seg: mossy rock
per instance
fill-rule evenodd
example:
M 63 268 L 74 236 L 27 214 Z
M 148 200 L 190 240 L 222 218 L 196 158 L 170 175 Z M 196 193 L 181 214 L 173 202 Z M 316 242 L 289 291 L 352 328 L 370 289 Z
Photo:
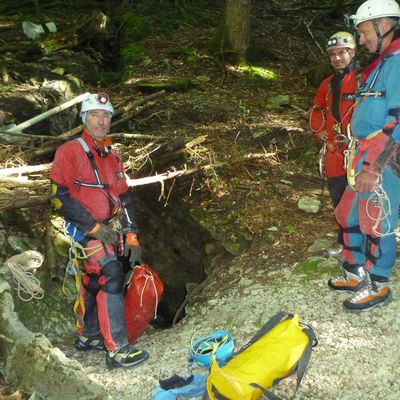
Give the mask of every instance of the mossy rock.
M 305 276 L 307 280 L 314 279 L 320 279 L 324 274 L 332 275 L 337 274 L 339 270 L 338 265 L 338 260 L 331 258 L 315 257 L 311 257 L 306 260 L 297 264 L 293 270 L 293 274 Z
M 152 81 L 144 80 L 136 82 L 134 86 L 139 89 L 143 92 L 154 92 L 162 90 L 170 91 L 187 91 L 197 85 L 191 79 L 179 79 L 181 80 L 157 81 Z
M 140 40 L 146 37 L 151 31 L 150 26 L 146 19 L 138 15 L 131 11 L 127 11 L 120 16 L 120 18 L 124 23 L 124 29 L 125 41 L 135 41 Z

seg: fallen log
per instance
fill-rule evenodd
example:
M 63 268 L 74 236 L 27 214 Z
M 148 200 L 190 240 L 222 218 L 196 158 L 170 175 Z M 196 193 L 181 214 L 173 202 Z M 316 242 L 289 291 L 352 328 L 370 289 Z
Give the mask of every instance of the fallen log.
M 37 165 L 31 166 L 25 166 L 6 168 L 0 169 L 0 177 L 18 176 L 22 176 L 26 174 L 29 174 L 39 172 L 44 172 L 50 170 L 52 163 L 48 163 L 46 164 Z
M 109 138 L 113 139 L 117 138 L 130 139 L 144 139 L 157 141 L 166 139 L 160 136 L 143 134 L 136 134 L 121 132 L 118 133 L 113 133 L 108 135 Z
M 111 124 L 111 127 L 113 127 L 124 122 L 128 121 L 132 119 L 136 116 L 143 112 L 143 111 L 152 107 L 157 103 L 154 102 L 149 102 L 139 109 L 137 109 L 133 112 L 130 113 L 116 121 Z
M 6 130 L 7 133 L 20 132 L 29 127 L 40 122 L 41 121 L 50 117 L 76 104 L 81 102 L 91 94 L 87 92 L 83 94 L 78 96 L 77 97 L 66 102 L 32 118 L 24 122 Z
M 84 125 L 82 124 L 68 131 L 67 131 L 60 135 L 56 137 L 51 141 L 46 143 L 46 146 L 38 149 L 34 149 L 30 151 L 26 154 L 27 159 L 31 161 L 35 160 L 36 158 L 40 158 L 48 155 L 54 152 L 60 144 L 60 141 L 66 141 L 83 131 Z
M 46 175 L 51 168 L 52 162 L 34 166 L 24 166 L 0 169 L 0 212 L 3 211 L 22 208 L 28 208 L 47 204 L 50 191 L 50 183 Z M 185 151 L 194 152 L 193 148 L 206 140 L 206 136 L 199 136 L 186 143 L 182 138 L 175 139 L 161 146 L 156 147 L 152 152 L 138 156 L 144 158 L 151 158 L 153 165 L 155 161 L 162 160 L 162 157 L 178 155 Z M 210 168 L 209 164 L 204 166 L 186 167 L 182 168 L 184 169 L 168 171 L 164 173 L 137 179 L 128 179 L 128 186 L 132 187 L 145 185 L 149 184 L 160 183 L 162 192 L 164 188 L 164 181 L 177 178 L 181 176 L 188 175 Z M 133 170 L 132 166 L 139 161 L 137 159 L 132 162 L 129 160 L 124 163 L 125 171 Z
M 54 139 L 54 136 L 50 135 L 42 135 L 34 134 L 36 135 L 30 134 L 28 134 L 20 132 L 14 132 L 13 131 L 12 136 L 18 136 L 29 139 Z M 1 135 L 8 135 L 10 134 L 9 131 L 2 129 L 0 129 L 0 138 L 0 142 L 5 142 L 3 143 L 9 144 L 9 141 L 7 140 L 2 140 L 3 138 L 2 139 Z
M 15 186 L 10 190 L 6 188 L 2 188 L 0 191 L 0 212 L 15 209 L 47 205 L 48 203 L 48 194 L 36 195 L 27 195 L 26 191 L 22 190 L 18 191 L 15 187 L 19 186 L 21 190 L 26 187 L 24 182 L 13 182 Z M 201 166 L 190 168 L 186 168 L 176 171 L 170 171 L 152 176 L 135 179 L 128 179 L 127 182 L 129 187 L 135 187 L 157 183 L 161 183 L 161 197 L 163 194 L 164 182 L 171 179 L 175 179 L 179 177 L 190 175 L 198 172 L 221 166 L 221 164 L 215 164 L 211 165 Z M 41 181 L 40 189 L 50 193 L 50 183 L 47 181 Z M 29 186 L 35 187 L 33 180 Z M 0 177 L 0 183 L 2 180 Z
M 15 199 L 14 200 L 10 199 L 10 201 L 6 203 L 2 201 L 0 201 L 0 210 L 1 212 L 9 210 L 14 210 L 24 208 L 31 208 L 39 206 L 47 205 L 48 201 L 48 195 L 43 195 L 39 196 L 28 197 L 27 199 L 25 195 L 25 198 Z
M 163 89 L 166 91 L 182 91 L 184 92 L 196 86 L 195 82 L 187 78 L 182 78 L 184 79 L 180 79 L 165 81 L 155 80 L 151 81 L 147 80 L 138 81 L 133 84 L 134 87 L 141 90 L 143 92 L 153 92 L 157 90 Z
M 166 94 L 165 90 L 161 90 L 154 93 L 150 95 L 146 96 L 145 96 L 135 101 L 134 102 L 123 107 L 121 111 L 116 113 L 116 115 L 123 113 L 126 113 L 131 110 L 134 109 L 147 102 L 153 100 L 162 96 Z

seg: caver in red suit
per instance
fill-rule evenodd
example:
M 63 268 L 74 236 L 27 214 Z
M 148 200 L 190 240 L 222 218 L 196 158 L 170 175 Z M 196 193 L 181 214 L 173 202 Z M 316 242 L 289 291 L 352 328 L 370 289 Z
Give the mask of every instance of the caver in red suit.
M 81 350 L 102 347 L 93 338 L 102 338 L 107 351 L 107 363 L 111 366 L 130 366 L 147 358 L 147 353 L 136 351 L 134 360 L 133 353 L 128 347 L 127 331 L 124 316 L 124 302 L 123 293 L 125 276 L 122 265 L 118 258 L 118 246 L 120 252 L 130 256 L 131 265 L 142 264 L 141 255 L 141 248 L 136 235 L 138 230 L 135 218 L 132 199 L 129 192 L 121 160 L 111 147 L 111 143 L 106 137 L 109 130 L 113 108 L 106 94 L 91 95 L 83 102 L 81 114 L 83 120 L 86 124 L 86 128 L 80 138 L 69 141 L 58 148 L 50 174 L 52 185 L 52 203 L 60 213 L 79 234 L 75 240 L 81 243 L 86 249 L 87 257 L 83 262 L 85 274 L 82 280 L 83 305 L 77 310 L 81 315 L 81 322 L 78 327 L 78 341 L 74 345 Z
M 325 154 L 323 155 L 322 172 L 327 178 L 330 195 L 334 208 L 338 205 L 347 184 L 344 152 L 347 150 L 348 135 L 347 130 L 353 110 L 355 101 L 355 96 L 361 77 L 354 61 L 355 49 L 355 41 L 353 36 L 346 32 L 337 32 L 327 40 L 327 50 L 332 66 L 336 71 L 323 80 L 317 90 L 309 117 L 311 130 L 316 138 L 324 140 L 325 144 Z M 338 243 L 343 244 L 342 232 L 339 225 Z

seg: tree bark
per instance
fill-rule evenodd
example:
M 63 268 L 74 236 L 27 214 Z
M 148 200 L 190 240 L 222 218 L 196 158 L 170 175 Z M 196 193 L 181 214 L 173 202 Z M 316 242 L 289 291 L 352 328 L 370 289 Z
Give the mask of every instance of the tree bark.
M 232 50 L 234 57 L 235 64 L 245 63 L 249 40 L 249 26 L 251 2 L 250 0 L 226 0 L 225 7 L 224 25 L 225 29 L 225 38 L 227 42 L 224 50 Z

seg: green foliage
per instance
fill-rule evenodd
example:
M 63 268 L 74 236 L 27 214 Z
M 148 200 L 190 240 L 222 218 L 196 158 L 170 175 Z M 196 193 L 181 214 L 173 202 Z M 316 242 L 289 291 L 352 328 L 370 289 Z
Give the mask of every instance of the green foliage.
M 156 24 L 158 28 L 162 34 L 166 34 L 178 29 L 184 25 L 189 25 L 188 21 L 183 18 L 178 10 L 168 10 L 159 14 L 156 19 Z
M 287 225 L 285 228 L 288 233 L 295 233 L 296 231 L 296 227 L 292 225 Z
M 250 109 L 246 101 L 242 100 L 240 100 L 239 105 L 239 114 L 241 122 L 243 122 L 244 123 L 246 121 L 250 114 Z
M 225 35 L 224 30 L 222 26 L 219 26 L 216 30 L 215 34 L 214 35 L 208 42 L 206 48 L 206 50 L 211 56 L 216 57 L 219 59 L 223 59 L 221 52 L 223 48 L 223 46 Z
M 135 43 L 132 43 L 125 47 L 124 47 L 120 50 L 120 54 L 122 59 L 125 63 L 128 63 L 138 59 L 143 53 L 143 49 L 139 44 Z
M 54 34 L 50 34 L 40 41 L 44 51 L 50 53 L 57 50 L 65 48 L 72 48 L 78 44 L 78 37 L 76 34 L 72 34 L 63 36 Z
M 120 51 L 121 59 L 123 63 L 128 64 L 138 60 L 142 56 L 144 51 L 142 47 L 139 43 L 139 41 L 146 37 L 150 32 L 150 26 L 146 19 L 138 15 L 131 11 L 128 11 L 120 15 L 120 19 L 124 22 L 122 44 Z M 108 74 L 103 77 L 100 77 L 100 81 L 109 82 L 114 80 L 114 77 Z
M 312 142 L 311 141 L 310 146 L 310 147 L 305 150 L 301 155 L 300 162 L 301 160 L 302 166 L 303 165 L 310 168 L 317 168 L 318 161 L 319 155 L 319 150 L 316 143 Z
M 327 259 L 319 257 L 311 257 L 299 263 L 294 267 L 293 273 L 298 275 L 302 275 L 305 282 L 309 282 L 310 279 L 320 279 L 323 274 L 332 275 L 337 273 L 337 261 L 331 261 Z
M 213 25 L 215 21 L 206 18 L 203 13 L 204 1 L 200 0 L 193 1 L 189 0 L 175 0 L 173 5 L 159 13 L 156 19 L 156 23 L 162 34 L 166 34 L 183 26 L 202 26 Z
M 101 71 L 96 75 L 96 79 L 95 80 L 98 86 L 106 86 L 113 83 L 117 83 L 119 82 L 121 78 L 119 74 L 119 73 L 111 71 Z
M 15 87 L 12 85 L 3 84 L 1 85 L 0 86 L 0 94 L 3 95 L 8 95 L 12 94 L 15 90 Z
M 231 246 L 236 249 L 239 250 L 240 250 L 241 246 L 242 245 L 238 242 L 234 243 L 233 242 Z
M 124 29 L 125 41 L 137 41 L 142 39 L 146 37 L 150 32 L 150 27 L 147 21 L 142 17 L 130 11 L 128 11 L 121 15 L 121 20 L 125 23 Z
M 272 244 L 275 242 L 276 236 L 276 232 L 275 232 L 268 231 L 263 234 L 263 241 L 264 239 L 267 243 Z
M 277 78 L 276 74 L 272 71 L 262 67 L 260 67 L 249 65 L 241 65 L 237 67 L 237 70 L 250 76 L 253 77 L 264 79 L 275 79 Z
M 186 61 L 188 64 L 193 66 L 198 64 L 199 62 L 199 58 L 197 54 L 194 52 L 192 52 L 186 56 Z

